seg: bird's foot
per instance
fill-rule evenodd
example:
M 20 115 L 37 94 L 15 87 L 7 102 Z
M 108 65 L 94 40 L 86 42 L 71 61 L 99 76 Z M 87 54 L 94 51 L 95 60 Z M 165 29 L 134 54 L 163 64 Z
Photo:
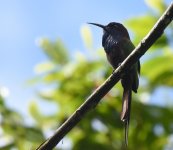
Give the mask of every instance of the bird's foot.
M 122 64 L 120 63 L 114 68 L 113 67 L 112 75 L 116 69 Z
M 118 68 L 121 64 L 122 63 L 118 63 Z

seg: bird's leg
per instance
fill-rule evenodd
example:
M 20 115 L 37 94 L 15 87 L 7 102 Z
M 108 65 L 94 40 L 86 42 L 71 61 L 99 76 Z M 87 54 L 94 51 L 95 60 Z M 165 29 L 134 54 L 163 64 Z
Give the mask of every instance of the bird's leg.
M 113 74 L 116 69 L 121 65 L 121 63 L 117 63 L 119 64 L 115 67 L 113 67 L 112 74 Z

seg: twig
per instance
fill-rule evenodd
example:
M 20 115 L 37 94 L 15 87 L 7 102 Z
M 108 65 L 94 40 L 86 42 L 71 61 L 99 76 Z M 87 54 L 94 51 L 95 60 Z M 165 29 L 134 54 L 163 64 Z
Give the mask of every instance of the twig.
M 96 107 L 96 106 L 99 102 L 108 92 L 120 79 L 121 74 L 139 60 L 139 59 L 154 43 L 163 33 L 165 29 L 172 20 L 173 18 L 173 2 L 167 9 L 163 15 L 160 18 L 155 25 L 148 34 L 138 45 L 135 49 L 122 63 L 104 83 L 93 92 L 79 108 L 61 125 L 54 134 L 37 148 L 37 150 L 50 150 L 54 148 L 61 140 L 72 128 L 76 126 L 76 125 L 84 116 L 84 115 L 92 109 Z

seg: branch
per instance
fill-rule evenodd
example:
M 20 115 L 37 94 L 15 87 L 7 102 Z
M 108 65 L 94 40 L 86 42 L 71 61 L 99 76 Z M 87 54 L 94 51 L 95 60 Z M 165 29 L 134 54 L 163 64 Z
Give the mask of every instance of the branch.
M 135 63 L 138 61 L 141 56 L 145 54 L 145 53 L 154 43 L 163 33 L 165 29 L 172 20 L 173 18 L 173 3 L 171 3 L 171 4 L 157 22 L 151 30 L 146 36 L 138 45 L 135 49 L 109 77 L 103 84 L 94 91 L 78 109 L 62 124 L 52 136 L 40 145 L 37 149 L 38 150 L 49 150 L 54 148 L 69 131 L 74 127 L 75 127 L 78 122 L 83 118 L 85 114 L 92 110 L 109 91 L 120 79 L 122 73 L 129 68 Z

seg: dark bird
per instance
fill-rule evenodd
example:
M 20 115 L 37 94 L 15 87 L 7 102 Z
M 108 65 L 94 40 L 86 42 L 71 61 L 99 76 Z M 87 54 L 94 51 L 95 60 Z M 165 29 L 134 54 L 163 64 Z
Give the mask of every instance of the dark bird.
M 127 30 L 122 24 L 114 22 L 112 22 L 107 25 L 103 25 L 95 23 L 88 23 L 94 25 L 95 25 L 102 28 L 103 30 L 102 45 L 105 51 L 107 58 L 107 59 L 113 68 L 114 69 L 116 69 L 123 61 L 134 49 L 135 47 L 131 41 Z M 124 90 L 123 92 L 123 96 L 122 101 L 123 99 L 122 105 L 121 120 L 124 122 L 125 126 L 125 142 L 127 146 L 128 144 L 128 130 L 130 118 L 130 113 L 131 101 L 132 91 L 137 92 L 139 81 L 138 77 L 140 73 L 140 63 L 139 61 L 136 63 L 122 75 L 121 80 L 122 85 Z

